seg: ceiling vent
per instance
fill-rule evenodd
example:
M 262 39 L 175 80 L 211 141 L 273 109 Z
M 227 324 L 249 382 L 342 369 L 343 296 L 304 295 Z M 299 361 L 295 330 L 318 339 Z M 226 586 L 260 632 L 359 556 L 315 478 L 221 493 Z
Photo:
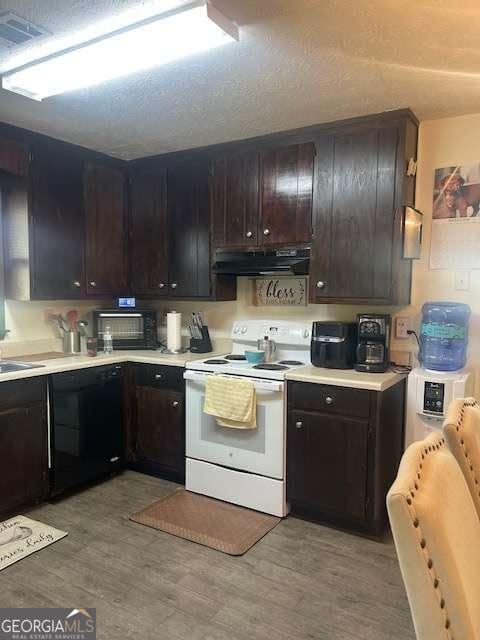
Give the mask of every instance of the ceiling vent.
M 32 23 L 11 12 L 0 14 L 0 46 L 11 48 L 15 46 L 21 45 L 40 38 L 48 33 L 47 30 Z

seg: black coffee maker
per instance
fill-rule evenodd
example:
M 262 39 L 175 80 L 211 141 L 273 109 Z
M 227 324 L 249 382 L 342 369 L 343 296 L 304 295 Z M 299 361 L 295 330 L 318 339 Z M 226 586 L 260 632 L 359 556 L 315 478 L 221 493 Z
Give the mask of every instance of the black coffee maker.
M 389 350 L 391 319 L 390 315 L 384 314 L 360 314 L 357 316 L 358 336 L 358 340 L 356 352 L 356 361 L 355 368 L 357 371 L 379 373 L 385 372 L 389 368 L 390 354 Z

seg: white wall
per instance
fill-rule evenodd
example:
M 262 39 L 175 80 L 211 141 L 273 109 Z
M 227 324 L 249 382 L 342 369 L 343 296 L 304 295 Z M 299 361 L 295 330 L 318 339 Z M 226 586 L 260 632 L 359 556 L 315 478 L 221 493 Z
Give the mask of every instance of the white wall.
M 429 260 L 431 233 L 433 188 L 435 169 L 446 166 L 476 164 L 480 162 L 480 114 L 422 122 L 420 127 L 416 200 L 416 205 L 425 215 L 424 237 L 421 260 L 414 261 L 412 297 L 412 305 L 405 310 L 401 310 L 401 314 L 411 316 L 413 324 L 418 328 L 421 315 L 421 307 L 424 302 L 436 300 L 450 300 L 469 304 L 472 310 L 470 326 L 469 357 L 468 365 L 477 371 L 480 366 L 480 270 L 471 270 L 471 286 L 469 291 L 457 291 L 454 286 L 455 272 L 450 270 L 429 270 Z M 410 341 L 394 341 L 392 345 L 393 349 L 406 350 L 412 348 Z M 477 372 L 477 396 L 480 391 L 480 380 Z

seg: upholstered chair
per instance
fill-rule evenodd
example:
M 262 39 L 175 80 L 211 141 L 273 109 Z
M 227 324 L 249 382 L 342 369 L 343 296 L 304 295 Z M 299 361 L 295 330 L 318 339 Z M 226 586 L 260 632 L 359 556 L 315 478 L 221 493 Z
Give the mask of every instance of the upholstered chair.
M 478 515 L 480 519 L 480 403 L 472 397 L 453 401 L 450 405 L 443 429 L 448 445 L 458 462 L 465 478 L 474 502 Z
M 402 459 L 397 477 L 387 496 L 387 504 L 393 535 L 418 640 L 480 640 L 480 523 L 469 491 L 462 473 L 453 455 L 440 435 L 432 434 L 423 441 L 412 444 L 406 451 Z

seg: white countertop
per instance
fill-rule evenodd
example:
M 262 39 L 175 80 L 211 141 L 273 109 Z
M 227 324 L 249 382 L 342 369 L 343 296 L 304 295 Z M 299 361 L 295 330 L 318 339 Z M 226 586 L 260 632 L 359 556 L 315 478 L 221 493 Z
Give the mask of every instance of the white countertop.
M 0 382 L 16 380 L 62 372 L 111 364 L 130 362 L 148 364 L 185 367 L 186 363 L 190 361 L 218 355 L 215 351 L 210 354 L 193 354 L 189 352 L 177 355 L 165 354 L 159 351 L 137 350 L 126 350 L 124 351 L 115 351 L 111 354 L 107 355 L 100 353 L 95 357 L 90 357 L 84 354 L 32 362 L 36 368 L 0 374 Z M 12 361 L 27 362 L 20 356 L 7 359 Z
M 207 354 L 193 354 L 189 352 L 177 355 L 168 354 L 150 350 L 127 350 L 125 351 L 115 351 L 109 355 L 100 353 L 95 357 L 90 357 L 84 354 L 79 355 L 32 362 L 37 367 L 30 369 L 0 374 L 0 382 L 27 378 L 104 365 L 129 362 L 158 365 L 185 367 L 187 363 L 192 361 L 220 355 L 225 352 L 214 352 Z M 378 391 L 383 391 L 394 385 L 407 376 L 400 374 L 391 371 L 379 374 L 358 372 L 354 370 L 339 370 L 306 366 L 291 371 L 286 374 L 286 380 L 298 381 Z M 8 360 L 23 361 L 21 355 Z
M 396 384 L 407 376 L 405 374 L 401 374 L 390 371 L 383 373 L 365 373 L 352 370 L 341 370 L 310 366 L 299 368 L 286 374 L 287 380 L 330 385 L 369 390 L 381 392 Z

